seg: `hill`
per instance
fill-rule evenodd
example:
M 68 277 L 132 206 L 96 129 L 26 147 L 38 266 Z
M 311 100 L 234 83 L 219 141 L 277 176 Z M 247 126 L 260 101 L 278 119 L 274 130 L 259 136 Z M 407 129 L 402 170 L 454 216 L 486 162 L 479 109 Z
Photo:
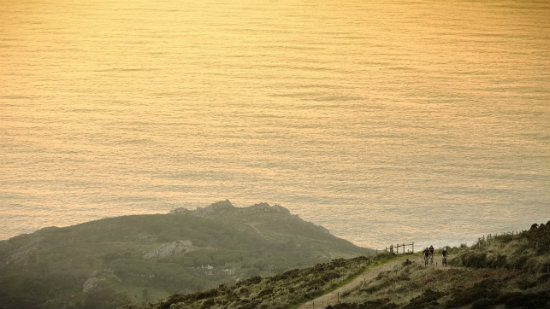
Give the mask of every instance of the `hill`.
M 150 304 L 148 308 L 162 309 L 175 308 L 235 308 L 239 309 L 250 308 L 292 308 L 325 292 L 346 283 L 351 278 L 362 272 L 367 267 L 377 265 L 389 259 L 390 255 L 380 255 L 367 257 L 363 256 L 351 259 L 336 259 L 327 263 L 318 264 L 312 267 L 291 270 L 274 276 L 264 277 L 256 276 L 232 285 L 221 285 L 214 289 L 188 294 L 174 294 L 161 302 Z M 129 306 L 129 308 L 139 308 L 139 306 Z
M 439 250 L 436 255 L 435 263 L 425 266 L 421 254 L 398 256 L 388 254 L 350 259 L 339 259 L 307 268 L 291 270 L 272 277 L 255 277 L 230 286 L 221 284 L 218 288 L 196 293 L 173 295 L 161 302 L 150 304 L 149 308 L 234 308 L 238 309 L 253 308 L 297 308 L 301 303 L 303 308 L 328 308 L 345 309 L 368 308 L 550 308 L 550 221 L 546 224 L 533 225 L 529 230 L 514 234 L 506 234 L 480 239 L 475 245 L 450 248 L 449 266 L 442 268 Z M 332 297 L 320 297 L 341 286 L 348 287 Z
M 352 257 L 372 253 L 369 249 L 361 248 L 332 235 L 324 228 L 302 220 L 281 206 L 271 206 L 265 203 L 243 208 L 234 207 L 228 200 L 195 210 L 177 209 L 168 214 L 126 216 L 99 220 L 63 228 L 49 227 L 30 234 L 17 236 L 5 241 L 0 241 L 0 308 L 112 308 L 130 303 L 143 303 L 160 299 L 174 293 L 187 293 L 241 280 L 258 275 L 265 276 L 295 268 L 308 266 L 340 257 Z
M 541 225 L 533 224 L 529 230 L 518 233 L 509 233 L 481 239 L 471 247 L 450 248 L 449 267 L 441 267 L 440 250 L 437 255 L 436 263 L 425 267 L 420 256 L 414 259 L 414 263 L 403 265 L 382 273 L 374 280 L 342 297 L 341 302 L 330 307 L 340 309 L 347 309 L 373 307 L 380 308 L 528 308 L 550 308 L 550 222 Z

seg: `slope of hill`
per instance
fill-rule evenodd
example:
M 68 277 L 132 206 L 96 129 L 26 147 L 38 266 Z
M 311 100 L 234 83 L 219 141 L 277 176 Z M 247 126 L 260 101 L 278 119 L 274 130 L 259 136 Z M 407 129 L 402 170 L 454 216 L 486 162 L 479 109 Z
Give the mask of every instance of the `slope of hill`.
M 161 302 L 150 304 L 148 308 L 162 309 L 193 308 L 234 308 L 238 309 L 251 308 L 292 308 L 327 291 L 344 284 L 362 272 L 368 267 L 372 267 L 380 264 L 392 257 L 388 255 L 379 255 L 367 257 L 363 256 L 351 259 L 336 259 L 328 263 L 317 264 L 313 267 L 292 270 L 273 276 L 264 278 L 257 276 L 239 282 L 234 285 L 221 285 L 217 288 L 190 294 L 174 294 Z M 138 306 L 128 306 L 132 308 L 141 308 Z
M 270 206 L 264 203 L 244 208 L 234 207 L 228 200 L 192 211 L 177 209 L 166 215 L 140 215 L 109 218 L 63 228 L 45 228 L 32 234 L 22 235 L 0 242 L 0 308 L 110 308 L 130 303 L 142 303 L 157 300 L 174 293 L 191 292 L 259 275 L 265 276 L 293 268 L 309 266 L 339 257 L 352 257 L 371 253 L 371 250 L 357 247 L 330 234 L 326 229 L 304 221 L 280 206 Z
M 434 264 L 424 267 L 422 258 L 418 256 L 413 264 L 403 265 L 382 273 L 374 280 L 342 297 L 341 303 L 332 305 L 332 308 L 344 309 L 373 307 L 380 308 L 533 308 L 550 308 L 550 221 L 546 224 L 533 224 L 529 230 L 514 234 L 510 233 L 481 239 L 472 247 L 451 248 L 448 268 L 441 267 L 441 260 L 439 255 Z
M 381 255 L 368 257 L 360 257 L 348 260 L 341 259 L 304 269 L 296 269 L 271 277 L 255 277 L 232 286 L 221 285 L 216 289 L 185 295 L 173 295 L 161 302 L 150 304 L 151 308 L 293 308 L 305 303 L 304 308 L 335 308 L 339 309 L 372 308 L 550 308 L 550 223 L 533 226 L 530 230 L 515 234 L 506 234 L 481 240 L 471 247 L 450 248 L 449 266 L 442 268 L 440 252 L 436 255 L 435 262 L 425 267 L 421 254 L 402 256 Z M 317 297 L 328 293 L 349 282 L 343 291 L 330 297 Z M 350 280 L 359 275 L 358 280 Z

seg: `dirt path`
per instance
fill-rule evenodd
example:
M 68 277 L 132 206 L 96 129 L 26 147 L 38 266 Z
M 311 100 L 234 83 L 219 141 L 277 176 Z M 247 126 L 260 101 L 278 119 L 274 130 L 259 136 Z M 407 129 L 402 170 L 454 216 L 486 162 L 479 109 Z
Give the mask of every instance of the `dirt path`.
M 324 308 L 329 305 L 333 305 L 339 302 L 339 296 L 345 292 L 353 290 L 365 282 L 367 282 L 377 277 L 379 273 L 393 269 L 397 265 L 402 264 L 407 258 L 416 263 L 423 265 L 423 257 L 406 255 L 406 256 L 399 257 L 391 261 L 381 265 L 367 268 L 364 272 L 347 284 L 335 290 L 320 296 L 299 306 L 298 309 L 307 309 Z M 429 265 L 430 268 L 436 267 L 436 261 L 437 263 L 437 268 L 441 267 L 441 261 L 435 257 L 433 265 Z

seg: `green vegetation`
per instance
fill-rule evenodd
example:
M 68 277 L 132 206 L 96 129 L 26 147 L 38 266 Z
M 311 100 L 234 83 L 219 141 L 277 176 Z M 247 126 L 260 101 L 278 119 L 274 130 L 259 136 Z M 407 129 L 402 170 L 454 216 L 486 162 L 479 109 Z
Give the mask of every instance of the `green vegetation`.
M 170 214 L 129 216 L 104 219 L 64 228 L 47 228 L 28 235 L 22 235 L 0 242 L 0 308 L 113 308 L 131 303 L 140 304 L 156 301 L 175 293 L 188 293 L 211 288 L 256 276 L 267 276 L 298 267 L 306 267 L 341 257 L 347 258 L 370 254 L 371 250 L 357 247 L 330 234 L 326 229 L 304 221 L 278 205 L 270 206 L 264 203 L 245 208 L 234 207 L 228 200 L 192 211 L 179 208 Z
M 419 254 L 411 264 L 398 266 L 389 271 L 383 272 L 374 280 L 342 297 L 341 303 L 329 307 L 339 309 L 366 308 L 541 308 L 550 308 L 550 253 L 550 221 L 546 224 L 533 225 L 530 230 L 514 234 L 507 234 L 481 239 L 471 247 L 450 248 L 449 267 L 445 268 L 441 267 L 440 251 L 436 256 L 436 264 L 424 268 L 422 258 Z
M 481 239 L 472 247 L 461 251 L 455 258 L 450 261 L 452 265 L 479 268 L 504 268 L 514 270 L 521 270 L 530 273 L 542 273 L 550 267 L 550 260 L 547 258 L 550 246 L 550 224 L 533 224 L 529 230 L 514 234 L 510 233 Z
M 372 252 L 330 235 L 324 228 L 305 222 L 281 207 L 260 204 L 245 208 L 235 208 L 227 200 L 195 211 L 180 209 L 166 215 L 150 215 L 109 218 L 65 228 L 48 228 L 29 235 L 22 235 L 0 243 L 0 308 L 173 308 L 294 308 L 340 287 L 370 268 L 376 271 L 370 280 L 364 280 L 338 295 L 338 302 L 316 303 L 316 307 L 344 309 L 353 308 L 550 308 L 550 223 L 533 225 L 526 231 L 482 238 L 474 245 L 449 248 L 449 267 L 441 267 L 441 251 L 436 251 L 435 263 L 425 267 L 421 254 L 409 255 L 406 263 L 394 255 L 363 256 Z M 382 270 L 375 266 L 390 262 Z
M 173 295 L 161 302 L 150 304 L 149 308 L 293 308 L 335 289 L 360 274 L 367 268 L 388 262 L 396 262 L 386 266 L 387 270 L 382 270 L 371 280 L 365 281 L 340 295 L 338 303 L 316 303 L 316 308 L 354 309 L 359 308 L 526 308 L 550 308 L 550 253 L 550 223 L 533 226 L 530 230 L 515 234 L 506 234 L 481 240 L 471 247 L 465 246 L 450 248 L 449 267 L 441 267 L 441 251 L 437 251 L 435 262 L 425 267 L 421 254 L 407 255 L 408 261 L 401 263 L 395 255 L 383 255 L 336 260 L 305 269 L 296 269 L 271 277 L 254 277 L 232 285 L 221 285 L 217 288 L 197 293 Z
M 319 264 L 313 267 L 301 269 L 295 269 L 273 276 L 264 278 L 257 276 L 237 283 L 231 286 L 221 285 L 216 289 L 184 295 L 173 295 L 159 303 L 151 304 L 149 308 L 233 308 L 237 309 L 252 308 L 285 308 L 294 307 L 300 304 L 346 283 L 352 278 L 364 271 L 366 267 L 379 264 L 389 259 L 389 254 L 369 257 L 359 257 L 351 259 L 336 259 L 328 263 Z

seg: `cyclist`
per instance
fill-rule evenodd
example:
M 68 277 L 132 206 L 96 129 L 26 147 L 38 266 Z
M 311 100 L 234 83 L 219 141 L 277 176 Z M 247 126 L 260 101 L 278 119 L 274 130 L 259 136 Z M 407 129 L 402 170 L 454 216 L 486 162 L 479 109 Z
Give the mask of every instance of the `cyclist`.
M 424 251 L 424 257 L 425 267 L 428 263 L 430 252 L 428 247 L 426 247 Z
M 447 253 L 448 255 L 447 249 L 448 248 L 444 247 L 442 253 L 442 263 L 445 268 L 447 265 Z
M 429 250 L 430 259 L 430 263 L 433 264 L 434 249 L 433 245 L 430 245 Z

